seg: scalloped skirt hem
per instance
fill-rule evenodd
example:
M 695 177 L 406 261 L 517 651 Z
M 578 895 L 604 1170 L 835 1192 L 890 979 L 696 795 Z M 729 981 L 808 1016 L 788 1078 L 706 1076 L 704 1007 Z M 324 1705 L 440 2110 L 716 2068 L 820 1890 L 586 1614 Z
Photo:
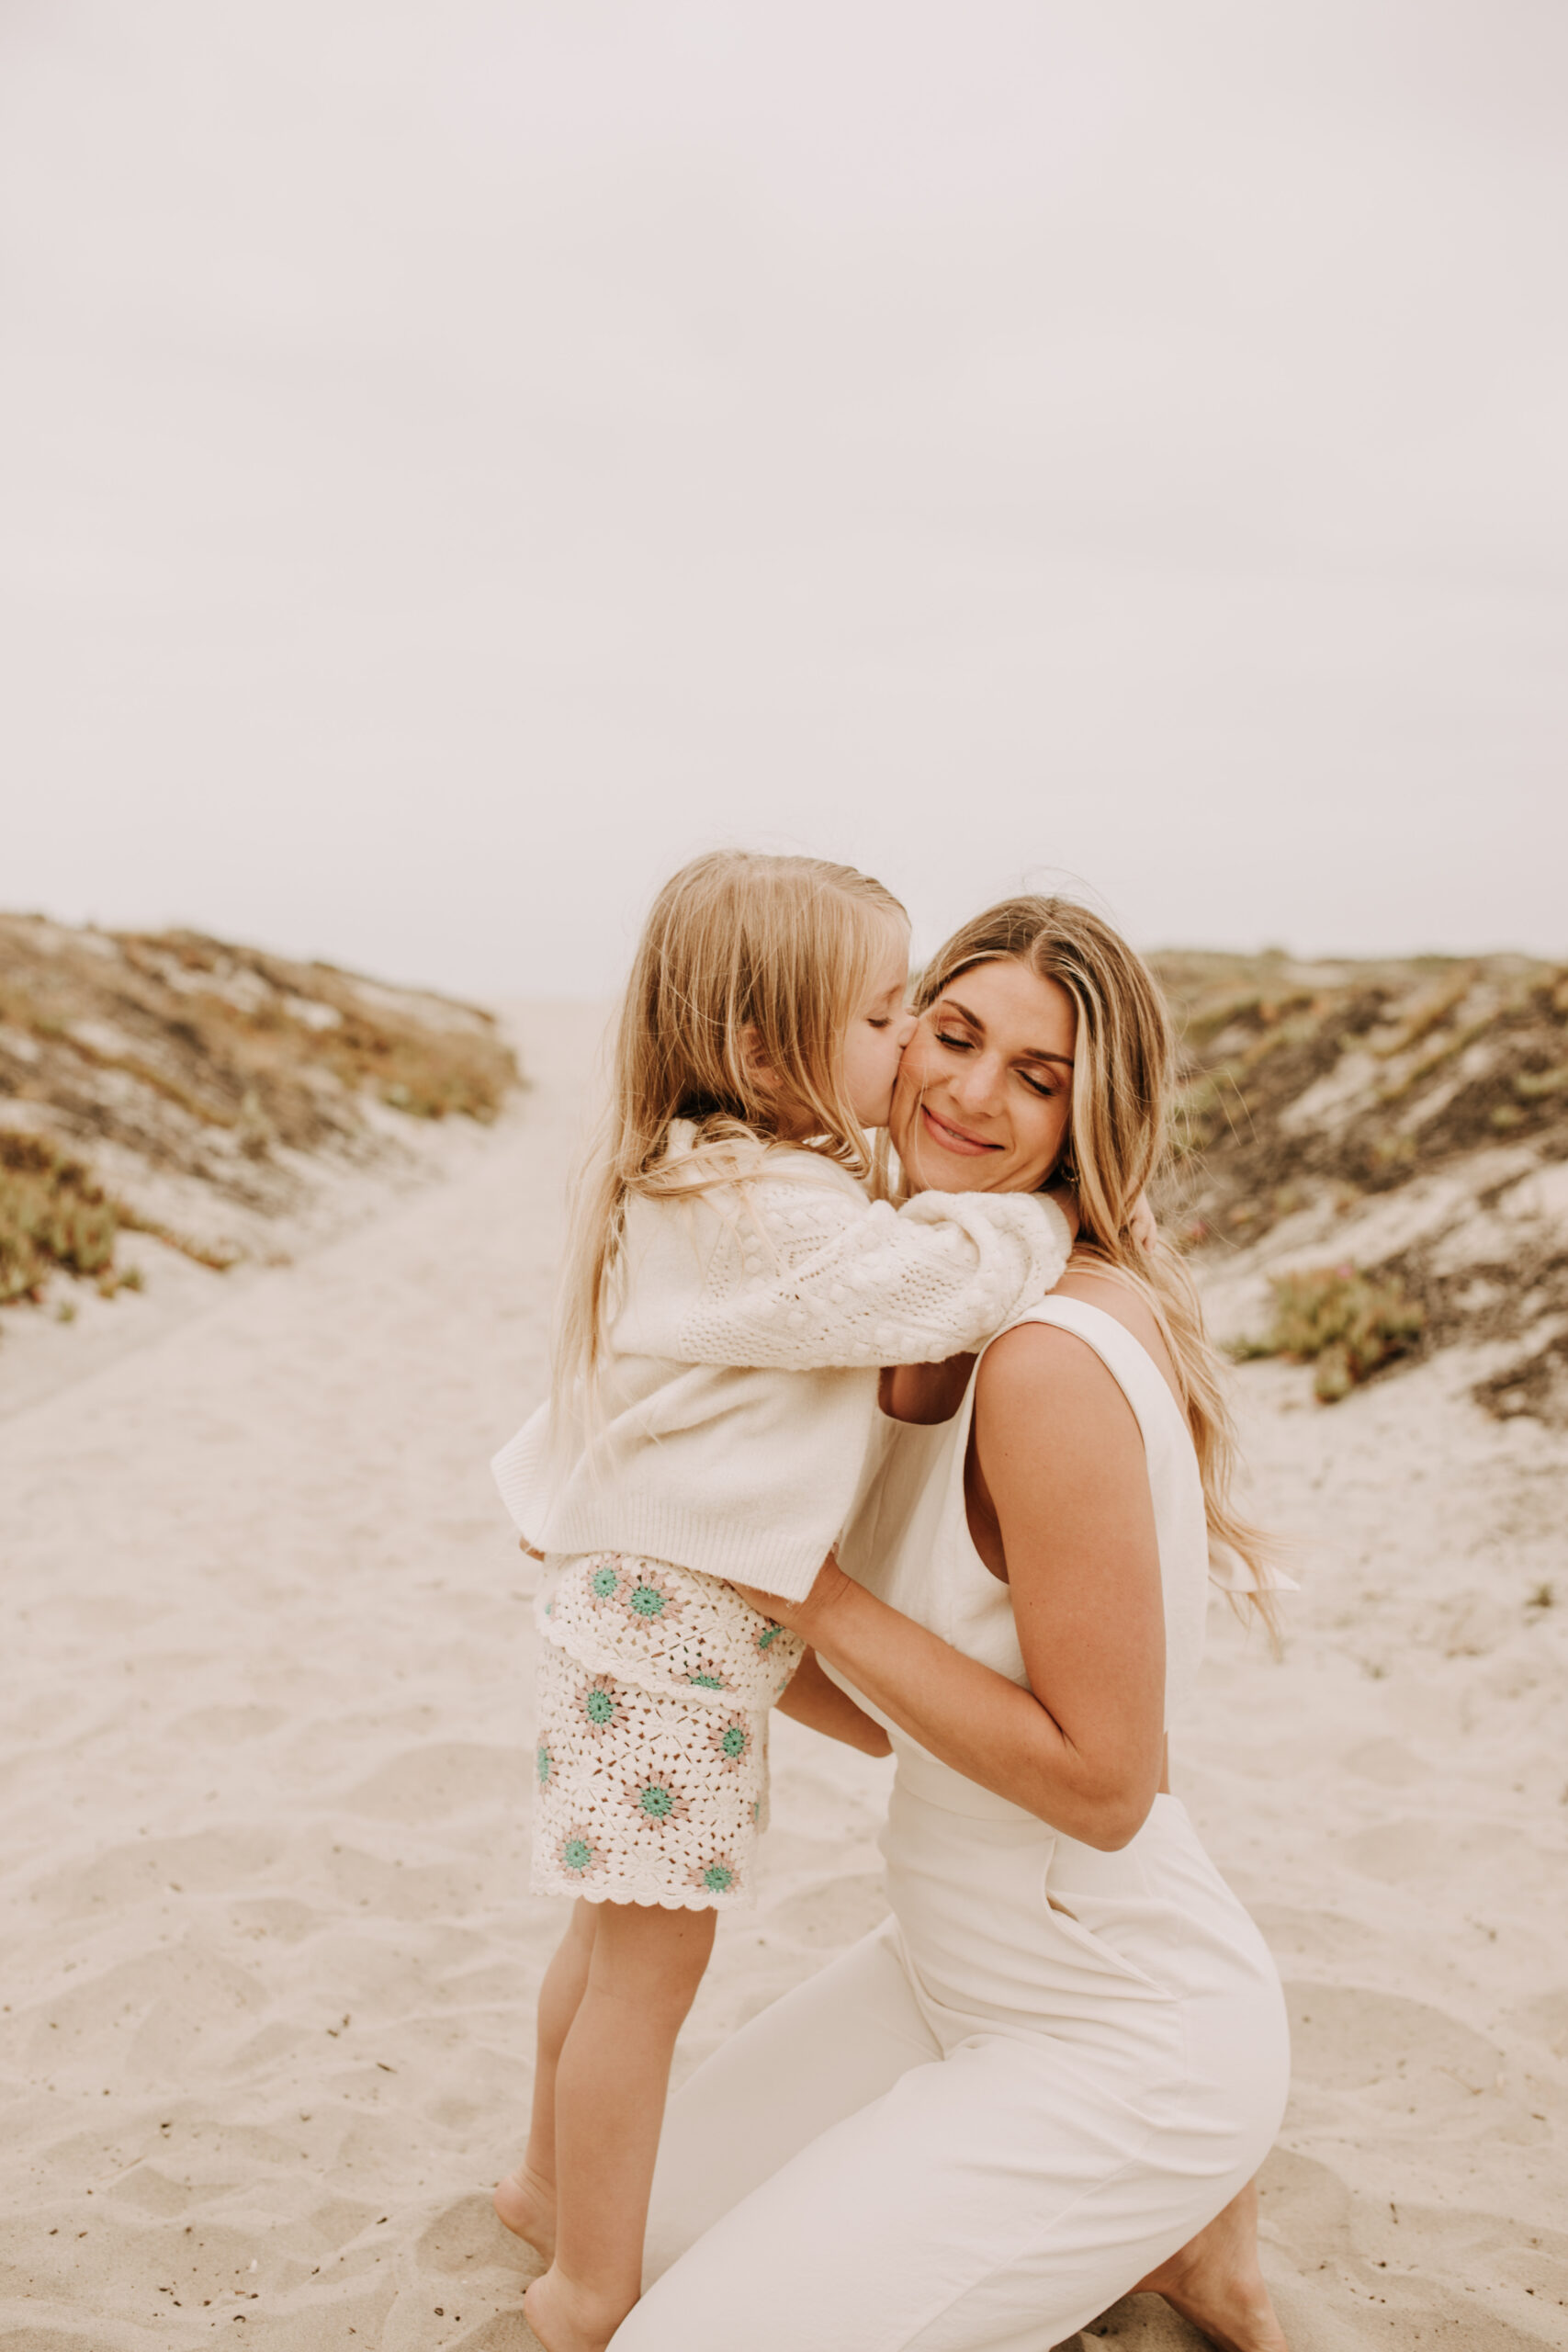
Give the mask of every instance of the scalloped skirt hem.
M 534 1896 L 587 1901 L 595 1904 L 615 1903 L 672 1910 L 755 1910 L 756 1894 L 748 1885 L 721 1892 L 685 1888 L 677 1892 L 570 1880 L 561 1874 L 531 1872 L 529 1892 Z

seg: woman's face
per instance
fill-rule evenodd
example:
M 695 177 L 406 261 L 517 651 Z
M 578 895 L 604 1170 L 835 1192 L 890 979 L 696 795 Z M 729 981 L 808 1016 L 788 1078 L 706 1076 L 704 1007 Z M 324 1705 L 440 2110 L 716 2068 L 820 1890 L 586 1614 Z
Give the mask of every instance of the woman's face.
M 1045 1181 L 1062 1152 L 1068 1126 L 1077 1011 L 1066 989 L 1012 960 L 999 960 L 964 968 L 924 1013 L 904 1053 L 891 1105 L 890 1136 L 912 1191 L 1034 1191 Z

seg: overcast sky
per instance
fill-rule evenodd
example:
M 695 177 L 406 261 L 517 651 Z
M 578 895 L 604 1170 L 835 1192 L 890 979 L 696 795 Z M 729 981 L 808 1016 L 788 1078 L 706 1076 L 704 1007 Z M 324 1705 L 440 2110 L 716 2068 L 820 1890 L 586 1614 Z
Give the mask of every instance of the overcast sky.
M 1140 941 L 1370 951 L 1514 944 L 1568 953 L 1568 12 L 1559 0 L 8 0 L 0 28 L 2 902 L 118 923 L 181 922 L 477 992 L 600 992 L 615 979 L 641 905 L 674 862 L 718 839 L 812 850 L 875 870 L 909 900 L 922 943 L 1025 877 L 1080 876 Z

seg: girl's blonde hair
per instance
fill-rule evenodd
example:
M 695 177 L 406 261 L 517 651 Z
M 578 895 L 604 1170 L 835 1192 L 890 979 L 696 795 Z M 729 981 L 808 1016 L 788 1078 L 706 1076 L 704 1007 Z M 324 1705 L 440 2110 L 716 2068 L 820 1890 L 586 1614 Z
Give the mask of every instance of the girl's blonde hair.
M 1135 1204 L 1161 1170 L 1168 1152 L 1168 1116 L 1175 1073 L 1175 1039 L 1163 995 L 1143 959 L 1092 910 L 1064 898 L 1030 895 L 1000 902 L 954 933 L 919 978 L 915 1001 L 924 1013 L 963 970 L 988 962 L 1011 960 L 1066 990 L 1077 1013 L 1068 1130 L 1054 1178 L 1074 1183 L 1081 1214 L 1078 1246 L 1142 1295 L 1155 1315 L 1169 1351 L 1198 1458 L 1211 1539 L 1240 1555 L 1259 1582 L 1252 1602 L 1274 1634 L 1276 1613 L 1265 1583 L 1271 1547 L 1264 1534 L 1238 1513 L 1230 1499 L 1237 1453 L 1220 1360 L 1206 1336 L 1197 1292 L 1179 1258 L 1162 1239 L 1145 1251 L 1128 1229 Z
M 781 1118 L 814 1149 L 863 1177 L 872 1171 L 872 1148 L 846 1093 L 842 1061 L 846 1034 L 886 952 L 908 923 L 903 906 L 879 883 L 851 867 L 803 856 L 716 851 L 687 864 L 659 892 L 639 941 L 614 1040 L 609 1102 L 578 1174 L 555 1333 L 552 1385 L 558 1408 L 595 1377 L 615 1291 L 627 1201 L 634 1195 L 674 1197 L 735 1180 L 780 1132 Z M 670 1153 L 671 1126 L 678 1119 L 694 1123 L 690 1148 Z

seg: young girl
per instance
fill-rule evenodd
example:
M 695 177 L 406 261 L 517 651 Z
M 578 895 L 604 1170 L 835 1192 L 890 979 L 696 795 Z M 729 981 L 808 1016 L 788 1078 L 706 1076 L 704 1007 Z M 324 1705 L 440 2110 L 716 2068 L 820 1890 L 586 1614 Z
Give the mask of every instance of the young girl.
M 743 1600 L 728 1580 L 799 1600 L 848 1519 L 874 1423 L 879 1366 L 940 1361 L 978 1344 L 1055 1283 L 1072 1244 L 1067 1218 L 1043 1195 L 925 1193 L 897 1212 L 862 1189 L 873 1168 L 865 1129 L 883 1125 L 907 1037 L 908 917 L 883 887 L 852 870 L 804 858 L 718 853 L 688 865 L 660 892 L 641 941 L 620 1017 L 611 1106 L 578 1191 L 558 1318 L 551 1399 L 496 1459 L 497 1482 L 528 1547 L 547 1562 L 536 1611 L 542 1640 L 533 1892 L 582 1897 L 542 1986 L 532 2129 L 525 2161 L 495 2191 L 500 2218 L 554 2258 L 524 2299 L 526 2316 L 547 2352 L 600 2352 L 638 2295 L 646 2211 L 673 2044 L 706 1964 L 717 1911 L 750 1900 L 756 1845 L 766 1813 L 766 1718 L 773 1703 L 853 1745 L 884 1753 L 885 1735 L 831 1684 L 796 1638 Z

